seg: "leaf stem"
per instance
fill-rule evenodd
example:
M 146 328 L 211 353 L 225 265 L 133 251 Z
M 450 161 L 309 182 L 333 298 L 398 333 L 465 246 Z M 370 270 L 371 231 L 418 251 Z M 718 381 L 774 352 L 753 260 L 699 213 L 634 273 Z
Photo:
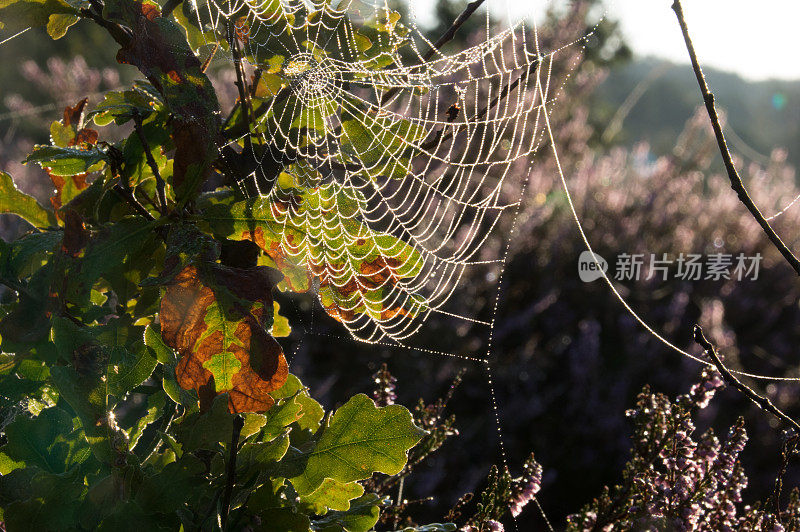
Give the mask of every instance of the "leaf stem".
M 181 4 L 183 0 L 167 0 L 162 9 L 162 17 L 169 17 L 176 7 L 177 8 Z
M 718 114 L 715 107 L 715 97 L 709 88 L 699 63 L 689 32 L 680 0 L 674 0 L 672 8 L 677 17 L 690 58 L 694 72 L 700 88 L 708 115 L 709 115 L 717 142 L 732 188 L 737 194 L 740 200 L 759 224 L 770 240 L 798 275 L 800 275 L 800 262 L 788 248 L 766 220 L 749 195 L 732 160 L 731 154 L 726 142 Z
M 133 116 L 134 128 L 141 143 L 144 151 L 147 162 L 156 179 L 156 183 L 158 206 L 159 211 L 163 216 L 166 212 L 167 202 L 165 192 L 165 183 L 161 175 L 143 130 L 142 118 L 138 110 L 134 110 Z
M 240 434 L 244 424 L 244 419 L 241 414 L 237 414 L 233 420 L 233 425 L 231 441 L 229 452 L 229 460 L 227 465 L 225 490 L 222 497 L 221 514 L 222 529 L 224 530 L 227 521 L 232 493 L 235 482 L 237 453 L 238 453 L 238 445 Z
M 113 188 L 134 210 L 142 216 L 151 221 L 155 220 L 151 213 L 135 198 L 130 190 L 118 184 L 113 187 Z
M 119 159 L 121 158 L 121 153 L 115 148 L 109 146 L 109 155 L 111 156 L 110 169 L 113 177 L 117 178 L 119 183 L 113 186 L 113 190 L 119 195 L 138 213 L 147 219 L 151 221 L 155 220 L 151 213 L 137 200 L 131 188 L 127 175 L 121 171 Z

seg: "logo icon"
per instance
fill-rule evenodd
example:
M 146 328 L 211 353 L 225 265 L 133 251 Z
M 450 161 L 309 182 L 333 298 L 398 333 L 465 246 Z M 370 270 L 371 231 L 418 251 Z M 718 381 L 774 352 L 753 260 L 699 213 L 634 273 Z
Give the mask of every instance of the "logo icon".
M 608 270 L 608 264 L 606 260 L 596 253 L 586 250 L 581 253 L 578 262 L 578 271 L 581 281 L 588 283 L 601 278 Z

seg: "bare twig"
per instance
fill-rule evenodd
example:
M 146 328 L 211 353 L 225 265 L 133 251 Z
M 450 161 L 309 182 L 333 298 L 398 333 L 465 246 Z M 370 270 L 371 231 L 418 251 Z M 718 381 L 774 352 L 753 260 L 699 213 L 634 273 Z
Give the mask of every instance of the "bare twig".
M 147 219 L 151 221 L 155 219 L 150 213 L 134 196 L 130 190 L 118 184 L 113 187 L 113 188 L 135 211 Z
M 762 228 L 772 243 L 780 252 L 799 276 L 800 274 L 800 262 L 778 236 L 750 197 L 733 163 L 730 151 L 727 145 L 718 114 L 715 107 L 715 98 L 709 89 L 704 75 L 698 61 L 688 30 L 680 0 L 674 0 L 672 8 L 676 14 L 692 64 L 714 132 L 732 188 L 737 194 L 740 200 L 747 208 Z
M 800 434 L 800 425 L 777 407 L 767 398 L 760 395 L 743 383 L 727 369 L 721 360 L 714 345 L 706 339 L 700 326 L 695 324 L 694 331 L 694 341 L 705 350 L 711 362 L 720 373 L 725 381 L 730 385 L 738 390 L 758 406 L 774 415 L 780 421 L 785 425 L 791 428 L 798 434 Z
M 251 99 L 256 96 L 257 88 L 258 90 L 258 85 L 260 81 L 263 74 L 263 70 L 259 67 L 256 67 L 253 74 L 250 85 L 250 97 Z
M 250 106 L 249 91 L 245 83 L 242 61 L 242 57 L 239 49 L 238 38 L 235 31 L 234 22 L 230 21 L 228 24 L 228 40 L 231 50 L 237 78 L 236 84 L 239 94 L 239 103 L 242 113 L 244 123 L 247 127 L 247 133 L 245 137 L 245 142 L 248 149 L 252 152 L 252 140 L 250 137 Z
M 207 57 L 203 62 L 201 66 L 201 71 L 205 73 L 220 47 L 219 43 L 215 43 L 212 49 Z
M 432 58 L 436 52 L 453 39 L 460 28 L 474 13 L 479 7 L 483 4 L 484 0 L 472 0 L 465 8 L 451 25 L 439 39 L 435 42 L 433 46 L 423 57 L 423 59 L 428 60 Z
M 183 0 L 167 0 L 167 1 L 162 9 L 162 17 L 168 17 L 174 10 L 177 7 L 181 4 Z
M 471 120 L 476 121 L 482 119 L 514 90 L 520 83 L 525 82 L 530 75 L 535 73 L 541 62 L 536 58 L 519 77 L 510 84 L 504 87 L 500 94 L 473 116 Z M 443 136 L 443 129 L 439 129 L 431 140 L 422 144 L 420 149 L 427 150 L 435 148 L 453 137 L 460 127 L 459 124 Z
M 226 483 L 222 499 L 220 516 L 221 514 L 222 528 L 225 531 L 225 525 L 227 521 L 232 493 L 235 482 L 236 470 L 236 462 L 237 458 L 239 437 L 244 424 L 244 419 L 242 415 L 236 415 L 233 420 L 233 427 L 226 474 Z
M 156 187 L 159 212 L 163 215 L 166 213 L 167 202 L 165 192 L 165 183 L 161 175 L 157 164 L 154 158 L 150 147 L 143 130 L 142 117 L 138 111 L 134 111 L 133 115 L 134 127 L 141 144 L 148 164 L 156 180 Z
M 109 165 L 112 176 L 116 178 L 120 182 L 114 186 L 113 190 L 124 200 L 138 213 L 147 219 L 151 221 L 155 219 L 145 207 L 141 204 L 135 196 L 129 182 L 128 177 L 121 169 L 121 164 L 120 160 L 123 155 L 115 148 L 111 145 L 108 149 L 108 153 L 110 157 L 110 161 Z
M 84 8 L 80 10 L 81 16 L 88 18 L 107 30 L 112 37 L 120 46 L 124 47 L 131 41 L 131 34 L 129 29 L 124 27 L 117 23 L 107 20 L 102 16 L 103 8 L 102 3 L 97 0 L 90 0 L 90 4 L 89 8 Z
M 789 463 L 791 459 L 795 454 L 797 449 L 799 435 L 792 431 L 787 431 L 791 434 L 786 435 L 782 444 L 781 453 L 782 458 L 781 463 L 781 467 L 776 478 L 772 496 L 773 513 L 780 524 L 781 516 L 780 504 L 784 478 L 786 475 Z
M 430 60 L 438 50 L 453 39 L 460 28 L 486 0 L 472 0 L 465 8 L 451 25 L 433 45 L 421 58 L 426 61 Z M 395 87 L 384 93 L 381 99 L 381 104 L 385 103 L 401 89 L 399 87 Z M 387 67 L 391 69 L 394 65 Z
M 275 105 L 286 99 L 291 93 L 290 87 L 284 87 L 274 96 L 272 105 L 264 103 L 253 111 L 251 96 L 255 94 L 255 90 L 261 75 L 261 69 L 256 70 L 252 92 L 247 89 L 244 78 L 241 55 L 232 21 L 228 26 L 228 37 L 236 71 L 237 80 L 236 84 L 239 94 L 239 98 L 223 125 L 223 131 L 222 136 L 229 141 L 247 134 L 246 141 L 252 149 L 250 134 L 250 117 L 254 121 L 262 116 Z M 225 129 L 240 106 L 242 110 L 242 121 L 230 128 Z

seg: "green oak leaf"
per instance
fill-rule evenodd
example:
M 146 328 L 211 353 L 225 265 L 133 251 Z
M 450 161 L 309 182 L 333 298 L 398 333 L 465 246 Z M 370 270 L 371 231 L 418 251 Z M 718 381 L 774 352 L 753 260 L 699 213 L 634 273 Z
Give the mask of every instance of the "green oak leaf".
M 308 454 L 306 467 L 302 474 L 290 479 L 299 494 L 310 494 L 322 484 L 326 477 L 345 483 L 369 478 L 375 471 L 390 475 L 398 474 L 407 463 L 407 451 L 419 441 L 425 432 L 414 424 L 410 412 L 399 404 L 378 408 L 369 397 L 358 393 L 336 411 L 314 447 Z
M 165 344 L 159 332 L 158 332 L 151 323 L 145 328 L 144 335 L 144 342 L 148 347 L 152 349 L 158 362 L 166 365 L 177 363 L 177 357 L 174 350 Z
M 378 496 L 372 493 L 368 493 L 350 502 L 350 508 L 346 511 L 330 511 L 324 517 L 314 520 L 312 524 L 315 530 L 323 530 L 327 532 L 367 532 L 376 524 L 380 516 L 380 512 L 379 508 L 380 500 Z
M 4 172 L 0 171 L 0 213 L 14 214 L 20 217 L 35 227 L 39 228 L 44 227 L 53 227 L 58 225 L 55 214 L 50 210 L 46 209 L 39 204 L 33 197 L 26 194 L 17 189 L 10 175 Z
M 135 497 L 135 502 L 150 513 L 155 512 L 167 514 L 174 514 L 192 495 L 193 491 L 206 484 L 205 474 L 205 467 L 201 461 L 189 453 L 184 453 L 179 460 L 166 465 L 160 472 L 144 480 Z
M 75 0 L 0 0 L 0 28 L 12 32 L 22 31 L 30 27 L 46 27 L 47 31 L 51 38 L 58 39 L 64 36 L 69 27 L 78 22 L 78 8 L 82 2 Z
M 120 350 L 121 359 L 110 364 L 107 375 L 108 392 L 120 398 L 144 382 L 153 372 L 157 364 L 157 360 L 152 355 L 147 347 L 143 344 L 133 345 L 131 350 Z
M 56 474 L 63 473 L 73 466 L 86 460 L 89 455 L 89 449 L 79 431 L 74 429 L 71 416 L 63 409 L 55 407 L 42 410 L 39 415 L 33 418 L 18 416 L 4 431 L 9 442 L 2 448 L 3 453 L 12 460 L 25 463 L 28 467 L 35 466 L 45 471 Z
M 38 164 L 43 168 L 47 168 L 51 174 L 59 176 L 72 176 L 99 170 L 103 168 L 101 164 L 109 161 L 108 155 L 96 147 L 85 149 L 74 147 L 65 147 L 37 145 L 23 163 L 29 163 L 33 162 Z
M 12 503 L 5 509 L 4 516 L 5 524 L 9 530 L 64 530 L 73 529 L 79 512 L 82 497 L 87 491 L 78 468 L 74 468 L 67 472 L 59 474 L 41 472 L 32 478 L 30 491 L 37 495 L 29 499 Z
M 7 279 L 24 279 L 29 277 L 43 266 L 46 260 L 55 251 L 62 240 L 63 233 L 59 231 L 46 231 L 29 234 L 8 244 L 0 242 L 0 275 Z
M 281 388 L 271 393 L 272 397 L 277 400 L 287 398 L 291 398 L 292 402 L 300 406 L 299 418 L 295 422 L 300 430 L 305 432 L 309 435 L 316 432 L 324 415 L 324 409 L 317 401 L 312 398 L 298 377 L 290 373 L 287 380 Z M 297 435 L 292 431 L 293 441 Z M 280 401 L 280 405 L 285 404 L 285 401 Z
M 320 486 L 311 493 L 300 497 L 301 503 L 308 505 L 315 514 L 319 515 L 323 515 L 330 510 L 346 511 L 350 509 L 350 501 L 364 495 L 364 487 L 355 482 L 343 483 L 330 478 L 325 478 Z
M 186 414 L 174 430 L 175 437 L 184 452 L 190 452 L 199 449 L 214 449 L 221 443 L 225 443 L 229 441 L 233 425 L 233 416 L 228 410 L 227 405 L 228 399 L 226 394 L 221 394 L 215 398 L 209 411 L 204 413 L 194 412 Z

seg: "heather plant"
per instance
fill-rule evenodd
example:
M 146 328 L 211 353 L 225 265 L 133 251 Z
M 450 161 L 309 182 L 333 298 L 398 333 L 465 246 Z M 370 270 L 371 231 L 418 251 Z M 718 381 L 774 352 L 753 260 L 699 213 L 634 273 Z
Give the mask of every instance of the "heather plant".
M 739 459 L 748 439 L 741 417 L 730 428 L 725 439 L 721 442 L 711 429 L 699 434 L 694 421 L 699 411 L 707 407 L 715 394 L 724 384 L 721 376 L 716 370 L 706 369 L 689 391 L 673 400 L 646 387 L 639 395 L 635 407 L 625 413 L 633 425 L 631 456 L 623 471 L 623 483 L 610 489 L 606 487 L 601 495 L 577 514 L 568 517 L 567 530 L 797 530 L 800 525 L 800 491 L 794 489 L 785 508 L 778 507 L 780 495 L 755 505 L 743 504 L 742 493 L 749 481 Z

